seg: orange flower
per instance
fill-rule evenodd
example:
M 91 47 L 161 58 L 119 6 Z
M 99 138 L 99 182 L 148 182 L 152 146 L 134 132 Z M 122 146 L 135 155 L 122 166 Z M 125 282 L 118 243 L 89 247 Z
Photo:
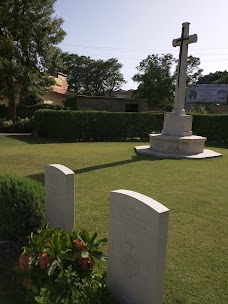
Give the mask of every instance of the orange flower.
M 45 269 L 48 264 L 52 259 L 52 257 L 46 253 L 43 253 L 39 254 L 39 256 L 38 261 L 41 269 Z
M 33 256 L 32 255 L 30 252 L 29 254 L 21 253 L 21 254 L 19 258 L 19 263 L 20 269 L 25 270 L 29 269 L 30 265 L 29 264 L 29 258 Z
M 82 251 L 86 249 L 86 247 L 84 243 L 82 241 L 74 240 L 73 242 L 75 243 L 76 247 L 79 251 Z
M 78 263 L 81 269 L 81 270 L 85 271 L 89 269 L 89 267 L 92 268 L 93 266 L 93 262 L 91 258 L 90 257 L 86 258 L 79 257 Z
M 22 285 L 23 283 L 23 286 L 27 289 L 31 289 L 32 287 L 32 285 L 31 280 L 26 277 L 23 279 Z

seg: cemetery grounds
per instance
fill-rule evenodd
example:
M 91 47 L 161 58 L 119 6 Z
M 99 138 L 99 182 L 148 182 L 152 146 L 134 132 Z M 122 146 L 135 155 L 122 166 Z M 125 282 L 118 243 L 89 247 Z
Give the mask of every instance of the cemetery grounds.
M 44 186 L 44 166 L 48 164 L 63 164 L 75 172 L 76 228 L 84 228 L 92 233 L 96 231 L 101 238 L 108 236 L 109 195 L 112 190 L 122 189 L 133 190 L 153 198 L 170 209 L 168 244 L 166 263 L 164 295 L 164 304 L 223 304 L 228 303 L 228 224 L 228 145 L 213 145 L 208 144 L 208 148 L 223 154 L 223 157 L 199 160 L 173 160 L 153 158 L 136 154 L 134 150 L 135 142 L 102 142 L 64 143 L 26 137 L 15 137 L 0 137 L 0 174 L 10 173 L 25 176 L 40 181 Z M 9 278 L 0 263 L 0 303 L 9 304 L 3 296 L 3 291 L 10 287 Z M 137 146 L 146 144 L 137 142 Z

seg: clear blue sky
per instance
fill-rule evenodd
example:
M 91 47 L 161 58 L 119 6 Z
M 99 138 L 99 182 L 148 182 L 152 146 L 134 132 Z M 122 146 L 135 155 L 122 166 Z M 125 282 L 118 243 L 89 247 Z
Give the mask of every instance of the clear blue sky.
M 203 0 L 159 0 L 155 1 L 151 0 L 57 0 L 55 8 L 57 16 L 64 19 L 63 29 L 66 31 L 67 35 L 59 47 L 64 51 L 81 55 L 85 55 L 95 59 L 102 59 L 117 58 L 123 65 L 122 72 L 127 82 L 122 89 L 129 89 L 138 87 L 131 79 L 136 72 L 136 68 L 141 60 L 146 58 L 150 54 L 157 54 L 172 53 L 177 59 L 179 48 L 172 47 L 172 39 L 180 37 L 181 31 L 181 24 L 184 22 L 190 22 L 190 34 L 198 34 L 198 42 L 189 46 L 189 55 L 200 57 L 203 74 L 207 74 L 211 72 L 228 70 L 228 0 L 219 0 L 215 1 Z

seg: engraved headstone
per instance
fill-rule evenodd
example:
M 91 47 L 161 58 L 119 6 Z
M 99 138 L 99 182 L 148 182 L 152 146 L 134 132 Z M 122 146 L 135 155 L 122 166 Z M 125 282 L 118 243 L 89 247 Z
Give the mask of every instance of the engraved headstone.
M 107 278 L 108 287 L 117 302 L 123 304 L 163 304 L 163 289 L 168 228 L 169 209 L 156 201 L 146 196 L 133 191 L 123 190 L 111 191 L 110 204 L 109 235 L 108 240 L 108 263 Z
M 68 168 L 62 165 L 58 164 L 50 164 L 45 167 L 45 212 L 46 220 L 48 224 L 49 228 L 54 227 L 58 227 L 70 232 L 74 229 L 74 207 L 75 204 L 74 199 L 74 172 Z

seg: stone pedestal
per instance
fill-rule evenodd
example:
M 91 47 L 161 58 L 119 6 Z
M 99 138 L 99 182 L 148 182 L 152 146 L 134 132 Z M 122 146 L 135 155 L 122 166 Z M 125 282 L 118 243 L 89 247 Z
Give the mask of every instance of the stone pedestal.
M 186 155 L 191 155 L 201 153 L 204 151 L 204 144 L 206 140 L 206 137 L 197 136 L 191 135 L 193 136 L 187 136 L 179 137 L 171 136 L 160 134 L 149 134 L 150 140 L 150 148 L 151 150 L 163 153 L 171 154 Z
M 188 44 L 197 42 L 197 34 L 189 35 L 189 21 L 182 24 L 181 38 L 175 39 L 173 41 L 173 47 L 180 46 L 179 60 L 178 64 L 176 85 L 174 107 L 171 113 L 165 113 L 163 129 L 161 134 L 150 134 L 150 146 L 138 146 L 134 149 L 140 154 L 146 154 L 166 158 L 201 158 L 221 156 L 222 155 L 213 151 L 204 149 L 204 144 L 206 140 L 206 137 L 192 135 L 192 115 L 186 115 L 184 107 L 185 106 L 186 84 L 187 63 L 188 53 Z
M 164 135 L 181 137 L 184 136 L 191 136 L 192 134 L 192 115 L 184 115 L 186 114 L 180 115 L 174 115 L 171 113 L 166 113 L 164 117 L 164 123 L 162 133 Z
M 221 154 L 213 151 L 204 149 L 204 145 L 207 137 L 192 135 L 192 115 L 186 115 L 184 114 L 178 115 L 171 113 L 167 113 L 164 117 L 164 122 L 163 129 L 161 134 L 149 134 L 150 140 L 150 146 L 136 146 L 135 149 L 137 153 L 142 154 L 146 154 L 163 158 L 196 158 L 194 159 L 223 156 Z

